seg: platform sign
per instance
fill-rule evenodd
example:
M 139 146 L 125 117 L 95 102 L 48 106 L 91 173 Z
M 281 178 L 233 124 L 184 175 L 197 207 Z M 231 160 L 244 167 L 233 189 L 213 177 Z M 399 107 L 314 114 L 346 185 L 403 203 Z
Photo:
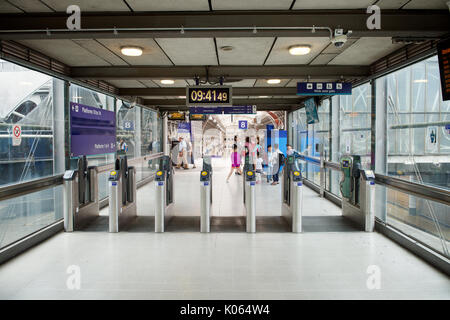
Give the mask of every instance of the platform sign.
M 319 95 L 317 96 L 326 95 L 352 95 L 352 84 L 347 82 L 297 82 L 297 95 Z
M 445 41 L 437 44 L 438 55 L 440 75 L 441 79 L 441 84 L 443 100 L 445 101 L 450 100 L 450 39 Z
M 116 150 L 116 118 L 114 112 L 77 103 L 70 102 L 70 121 L 71 143 L 70 148 L 71 150 L 70 157 L 77 157 L 83 155 L 93 155 L 109 153 L 114 153 Z
M 12 145 L 14 146 L 18 146 L 21 144 L 22 138 L 22 133 L 21 126 L 19 125 L 14 125 L 12 133 L 13 133 L 12 138 Z
M 245 120 L 242 120 L 238 121 L 239 130 L 240 129 L 247 130 L 248 128 L 248 122 Z
M 196 114 L 190 113 L 189 116 L 190 121 L 201 121 L 206 120 L 206 115 L 202 114 Z
M 193 106 L 212 105 L 217 106 L 232 105 L 232 86 L 191 86 L 186 88 L 186 106 Z
M 133 131 L 134 129 L 134 121 L 130 120 L 125 120 L 123 123 L 123 129 L 129 131 Z
M 179 122 L 178 125 L 177 132 L 180 133 L 190 133 L 191 131 L 191 127 L 189 122 Z
M 244 106 L 237 106 L 223 107 L 223 110 L 224 114 L 255 114 L 257 113 L 257 109 L 256 105 L 246 105 Z

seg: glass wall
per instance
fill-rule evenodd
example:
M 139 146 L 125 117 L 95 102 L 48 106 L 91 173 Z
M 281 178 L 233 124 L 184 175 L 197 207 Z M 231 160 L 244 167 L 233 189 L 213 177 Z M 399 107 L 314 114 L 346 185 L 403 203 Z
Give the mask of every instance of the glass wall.
M 445 127 L 450 121 L 450 101 L 443 101 L 440 83 L 440 76 L 437 55 L 376 80 L 377 108 L 377 117 L 385 118 L 386 139 L 377 139 L 377 144 L 385 149 L 385 165 L 381 164 L 376 166 L 376 172 L 388 175 L 422 184 L 427 184 L 448 189 L 450 185 L 450 132 Z M 448 253 L 448 242 L 450 238 L 450 210 L 448 206 L 412 196 L 395 190 L 390 190 L 384 194 L 380 193 L 386 200 L 385 214 L 379 217 L 437 250 Z M 382 127 L 383 122 L 376 125 Z
M 43 74 L 7 61 L 0 60 L 0 168 L 2 172 L 0 179 L 0 187 L 62 173 L 68 168 L 77 168 L 77 158 L 69 158 L 70 145 L 69 122 L 66 108 L 69 102 L 74 102 L 111 111 L 116 111 L 117 129 L 117 148 L 120 154 L 122 138 L 127 145 L 125 153 L 131 158 L 147 155 L 161 151 L 161 122 L 156 111 L 137 106 L 133 108 L 128 104 L 111 96 Z M 0 249 L 63 218 L 63 194 L 62 185 L 0 202 Z M 157 167 L 151 160 L 137 167 L 137 182 L 151 175 Z M 89 165 L 99 166 L 115 162 L 115 154 L 88 156 Z M 107 172 L 99 174 L 99 199 L 107 197 Z M 13 132 L 20 132 L 20 139 L 13 139 Z
M 0 185 L 3 186 L 27 181 L 64 172 L 64 152 L 60 152 L 56 149 L 64 150 L 63 139 L 56 143 L 58 135 L 64 136 L 64 119 L 56 110 L 64 110 L 64 82 L 60 80 L 0 59 L 0 169 L 2 173 L 0 177 Z M 5 246 L 62 218 L 62 209 L 61 205 L 62 189 L 58 187 L 11 199 L 2 201 L 0 207 L 0 249 Z M 13 134 L 20 132 L 20 139 L 13 139 Z

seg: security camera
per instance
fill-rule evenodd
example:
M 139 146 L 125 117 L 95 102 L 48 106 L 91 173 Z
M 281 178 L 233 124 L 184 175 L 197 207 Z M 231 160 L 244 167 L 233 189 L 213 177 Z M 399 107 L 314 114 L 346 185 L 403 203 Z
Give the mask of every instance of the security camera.
M 349 35 L 351 34 L 351 31 L 348 31 L 347 34 L 344 34 L 343 29 L 335 29 L 333 39 L 332 37 L 331 41 L 335 46 L 335 47 L 339 48 L 343 46 L 347 40 Z

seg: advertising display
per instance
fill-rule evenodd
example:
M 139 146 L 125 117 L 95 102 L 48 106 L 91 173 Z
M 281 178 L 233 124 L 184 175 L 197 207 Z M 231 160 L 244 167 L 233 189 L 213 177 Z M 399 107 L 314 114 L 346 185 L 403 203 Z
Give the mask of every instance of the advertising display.
M 116 150 L 116 118 L 114 112 L 109 111 L 84 105 L 78 103 L 70 102 L 70 127 L 71 135 L 70 156 L 72 157 L 95 155 L 109 153 L 114 153 Z

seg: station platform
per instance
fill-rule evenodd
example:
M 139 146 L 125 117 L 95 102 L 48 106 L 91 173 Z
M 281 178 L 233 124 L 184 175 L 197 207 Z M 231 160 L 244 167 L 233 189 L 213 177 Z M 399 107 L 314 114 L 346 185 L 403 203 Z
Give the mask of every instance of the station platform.
M 257 185 L 256 198 L 257 232 L 253 234 L 245 233 L 244 208 L 242 201 L 242 176 L 233 175 L 227 184 L 225 179 L 229 171 L 229 163 L 221 159 L 213 159 L 213 197 L 211 234 L 199 233 L 199 174 L 201 165 L 189 170 L 177 169 L 174 176 L 174 218 L 168 225 L 165 233 L 154 233 L 153 207 L 154 183 L 150 183 L 137 190 L 138 217 L 126 230 L 116 233 L 107 233 L 108 208 L 103 209 L 97 221 L 84 230 L 71 233 L 62 232 L 56 235 L 0 266 L 0 299 L 450 299 L 450 281 L 447 276 L 429 265 L 409 251 L 377 232 L 369 233 L 359 231 L 342 217 L 340 208 L 306 187 L 304 191 L 304 232 L 300 234 L 291 233 L 281 218 L 281 185 L 271 186 L 264 181 Z M 68 267 L 73 265 L 80 267 L 80 290 L 67 290 Z M 380 268 L 380 289 L 367 289 L 368 267 L 374 265 Z

